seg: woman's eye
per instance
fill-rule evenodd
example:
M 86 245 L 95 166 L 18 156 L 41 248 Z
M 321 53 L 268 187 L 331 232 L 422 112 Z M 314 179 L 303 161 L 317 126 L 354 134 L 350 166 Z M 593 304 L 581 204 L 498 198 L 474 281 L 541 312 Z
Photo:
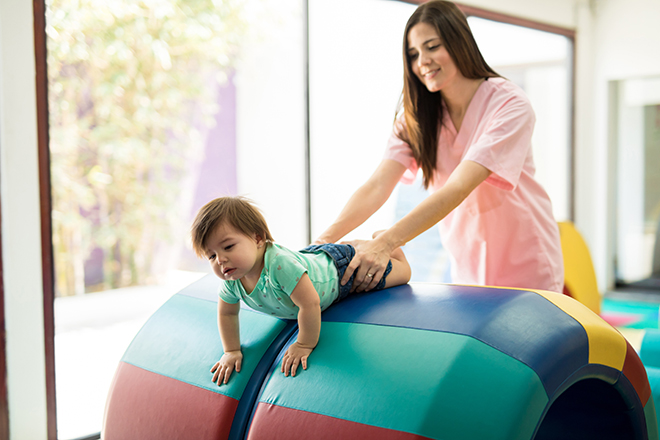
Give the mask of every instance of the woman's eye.
M 207 258 L 211 261 L 213 261 L 216 257 L 216 255 L 214 254 L 208 257 L 210 258 Z
M 225 247 L 225 250 L 229 250 L 234 247 L 234 244 L 232 244 L 230 245 Z
M 412 54 L 409 54 L 409 58 L 410 60 L 414 60 L 417 59 L 418 54 L 416 53 Z
M 430 46 L 429 49 L 431 51 L 433 51 L 439 48 L 440 47 L 439 43 L 438 45 Z

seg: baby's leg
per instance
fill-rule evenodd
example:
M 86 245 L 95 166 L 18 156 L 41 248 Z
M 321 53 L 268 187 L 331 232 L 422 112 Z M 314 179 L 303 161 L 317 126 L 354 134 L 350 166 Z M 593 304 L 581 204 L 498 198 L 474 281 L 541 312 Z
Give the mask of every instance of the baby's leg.
M 392 270 L 388 275 L 385 282 L 385 288 L 405 284 L 409 282 L 411 277 L 411 268 L 401 248 L 396 248 L 391 255 Z

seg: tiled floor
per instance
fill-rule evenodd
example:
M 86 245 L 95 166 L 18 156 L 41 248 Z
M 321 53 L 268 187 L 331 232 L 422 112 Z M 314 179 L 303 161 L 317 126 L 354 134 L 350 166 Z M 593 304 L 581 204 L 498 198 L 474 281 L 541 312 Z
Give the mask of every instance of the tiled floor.
M 76 297 L 57 298 L 55 302 L 55 321 L 56 327 L 55 348 L 58 439 L 63 440 L 74 439 L 100 431 L 106 397 L 118 362 L 135 335 L 155 310 L 174 294 L 205 274 L 189 272 L 177 272 L 166 282 L 158 286 L 134 287 Z

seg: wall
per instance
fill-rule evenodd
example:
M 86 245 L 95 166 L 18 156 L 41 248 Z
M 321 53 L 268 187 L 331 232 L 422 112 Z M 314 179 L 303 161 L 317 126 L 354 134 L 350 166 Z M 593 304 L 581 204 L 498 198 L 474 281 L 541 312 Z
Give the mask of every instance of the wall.
M 589 243 L 596 268 L 601 291 L 612 288 L 614 280 L 614 230 L 615 208 L 614 201 L 615 177 L 614 173 L 616 152 L 613 140 L 615 133 L 611 130 L 609 96 L 612 81 L 639 77 L 660 75 L 660 59 L 657 55 L 657 48 L 660 43 L 660 28 L 657 24 L 660 17 L 660 3 L 656 0 L 601 0 L 589 2 L 578 1 L 580 20 L 578 53 L 580 57 L 578 64 L 579 73 L 578 108 L 577 193 L 577 223 Z
M 45 439 L 47 435 L 42 282 L 37 147 L 35 78 L 32 1 L 28 0 L 1 0 L 0 6 L 0 185 L 2 208 L 2 251 L 5 300 L 9 421 L 10 439 Z
M 536 21 L 547 24 L 573 29 L 576 27 L 577 19 L 574 6 L 577 0 L 488 0 L 457 0 L 462 4 L 512 16 Z

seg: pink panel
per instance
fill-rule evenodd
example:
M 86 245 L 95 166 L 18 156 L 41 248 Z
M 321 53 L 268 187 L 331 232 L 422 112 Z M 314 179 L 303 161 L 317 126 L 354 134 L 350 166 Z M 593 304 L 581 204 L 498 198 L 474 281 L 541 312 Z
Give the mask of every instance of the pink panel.
M 238 403 L 235 399 L 207 390 L 121 362 L 115 374 L 106 405 L 102 438 L 106 440 L 125 440 L 129 439 L 152 440 L 190 440 L 214 440 L 227 439 Z
M 259 402 L 251 424 L 247 440 L 279 440 L 302 439 L 327 440 L 353 439 L 368 440 L 429 440 L 425 437 L 404 432 L 369 425 L 309 412 Z

